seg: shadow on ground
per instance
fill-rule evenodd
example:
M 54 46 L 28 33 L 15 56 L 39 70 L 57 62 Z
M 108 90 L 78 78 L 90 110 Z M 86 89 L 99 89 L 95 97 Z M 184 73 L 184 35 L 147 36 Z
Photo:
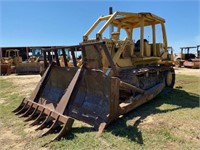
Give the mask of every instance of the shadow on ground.
M 200 102 L 199 101 L 199 95 L 194 94 L 192 93 L 188 93 L 182 90 L 174 89 L 172 91 L 167 94 L 161 95 L 161 94 L 151 101 L 142 105 L 129 113 L 125 115 L 121 118 L 112 123 L 107 129 L 107 132 L 111 132 L 113 134 L 117 136 L 126 137 L 133 141 L 137 142 L 139 144 L 143 144 L 143 140 L 141 131 L 139 130 L 139 126 L 142 121 L 147 117 L 153 114 L 160 114 L 169 112 L 174 111 L 185 108 L 194 108 L 199 107 Z M 159 107 L 164 104 L 176 105 L 177 107 L 173 109 L 161 110 L 160 111 Z M 132 119 L 134 118 L 139 118 L 133 123 L 135 124 L 127 126 L 127 121 Z
M 121 118 L 117 119 L 117 120 L 110 124 L 106 130 L 107 132 L 111 132 L 114 135 L 128 138 L 129 139 L 138 143 L 139 144 L 143 144 L 143 139 L 141 131 L 139 130 L 139 126 L 142 121 L 147 117 L 153 114 L 159 114 L 166 113 L 170 111 L 174 111 L 185 108 L 194 108 L 199 107 L 199 95 L 194 94 L 192 93 L 188 93 L 182 90 L 177 89 L 173 89 L 173 90 L 166 94 L 161 94 L 151 101 L 146 103 L 130 112 L 125 115 Z M 73 127 L 71 131 L 68 135 L 65 136 L 65 139 L 71 139 L 75 138 L 75 134 L 77 133 L 94 132 L 94 129 L 91 127 Z M 164 104 L 169 104 L 174 105 L 177 107 L 173 109 L 161 110 L 159 108 L 159 107 Z M 135 118 L 138 118 L 134 123 L 133 125 L 128 125 L 127 127 L 127 121 L 128 121 Z

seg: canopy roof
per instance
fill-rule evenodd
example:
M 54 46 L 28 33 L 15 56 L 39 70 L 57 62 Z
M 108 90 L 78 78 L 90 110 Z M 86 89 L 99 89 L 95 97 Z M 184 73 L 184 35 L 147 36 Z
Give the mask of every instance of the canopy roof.
M 98 26 L 100 22 L 105 21 L 106 21 L 99 31 L 97 33 L 96 39 L 97 38 L 101 39 L 101 36 L 104 31 L 111 25 L 112 25 L 118 28 L 118 29 L 122 28 L 126 30 L 126 32 L 128 32 L 132 30 L 134 28 L 138 28 L 138 27 L 154 25 L 159 24 L 164 24 L 165 22 L 165 20 L 164 19 L 153 14 L 148 12 L 133 13 L 125 12 L 115 12 L 115 13 L 105 16 L 103 16 L 99 17 L 96 21 L 91 27 L 84 35 L 83 37 L 84 41 L 88 39 L 88 37 L 93 30 Z M 129 34 L 131 34 L 130 32 Z
M 164 19 L 153 14 L 148 12 L 133 13 L 121 12 L 116 12 L 111 15 L 105 16 L 100 17 L 100 19 L 104 20 L 108 20 L 114 17 L 112 21 L 113 25 L 117 27 L 126 28 L 136 28 L 141 26 L 141 19 L 145 20 L 144 21 L 144 26 L 148 26 L 154 24 L 165 23 L 165 21 Z

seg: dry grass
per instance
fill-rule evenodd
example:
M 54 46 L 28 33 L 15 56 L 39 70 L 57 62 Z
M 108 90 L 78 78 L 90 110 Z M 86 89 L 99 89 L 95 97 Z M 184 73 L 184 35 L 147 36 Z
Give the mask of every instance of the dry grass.
M 17 150 L 26 149 L 34 150 L 39 149 L 43 150 L 48 149 L 128 149 L 200 149 L 200 130 L 199 126 L 200 122 L 199 95 L 200 92 L 199 87 L 199 78 L 195 76 L 177 75 L 177 78 L 175 88 L 172 92 L 164 95 L 160 95 L 152 101 L 134 110 L 111 124 L 102 135 L 102 136 L 96 139 L 96 132 L 89 126 L 83 123 L 76 121 L 70 134 L 60 141 L 54 142 L 44 147 L 45 144 L 55 135 L 51 134 L 42 138 L 37 138 L 45 131 L 34 131 L 35 127 L 30 127 L 28 122 L 23 122 L 24 118 L 19 118 L 11 112 L 20 102 L 24 96 L 30 95 L 31 92 L 40 78 L 39 76 L 18 76 L 0 77 L 0 124 L 0 144 L 2 150 L 9 149 Z

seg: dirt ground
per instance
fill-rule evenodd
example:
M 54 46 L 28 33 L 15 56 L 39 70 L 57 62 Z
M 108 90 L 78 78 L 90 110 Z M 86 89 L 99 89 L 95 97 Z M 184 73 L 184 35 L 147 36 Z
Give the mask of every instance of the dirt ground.
M 15 79 L 16 78 L 20 80 L 12 80 L 17 84 L 21 84 L 22 85 L 27 84 L 31 84 L 29 83 L 34 84 L 36 81 L 36 84 L 38 80 L 39 81 L 41 77 L 40 75 L 18 75 L 12 74 L 8 76 L 0 76 L 0 78 L 7 79 L 13 79 L 14 78 Z M 29 79 L 27 80 L 21 80 L 25 78 L 25 79 Z
M 179 68 L 175 67 L 174 70 L 175 68 L 175 72 L 176 74 L 187 75 L 200 77 L 200 69 L 196 69 L 184 68 Z

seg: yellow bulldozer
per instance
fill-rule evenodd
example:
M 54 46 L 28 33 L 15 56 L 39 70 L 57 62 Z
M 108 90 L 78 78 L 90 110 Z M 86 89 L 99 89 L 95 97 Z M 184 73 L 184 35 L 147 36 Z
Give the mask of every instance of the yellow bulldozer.
M 8 75 L 12 73 L 15 73 L 16 67 L 18 64 L 22 62 L 22 58 L 19 55 L 19 50 L 15 49 L 7 49 L 6 52 L 5 57 L 2 57 L 1 60 L 1 67 L 0 72 L 1 70 L 1 75 Z
M 39 73 L 43 72 L 43 60 L 44 62 L 41 50 L 41 48 L 31 48 L 29 51 L 28 59 L 27 60 L 22 62 L 23 63 L 18 63 L 16 67 L 16 74 L 20 75 L 25 74 L 41 74 Z
M 169 90 L 173 88 L 175 81 L 175 74 L 171 63 L 166 63 L 168 51 L 167 39 L 165 27 L 165 20 L 151 13 L 145 12 L 140 13 L 120 12 L 115 12 L 108 15 L 99 17 L 96 21 L 83 36 L 83 41 L 78 45 L 58 47 L 46 49 L 43 50 L 44 60 L 44 64 L 46 70 L 31 96 L 23 99 L 19 107 L 13 111 L 23 117 L 27 117 L 26 121 L 35 119 L 30 125 L 40 124 L 36 130 L 40 130 L 48 126 L 48 130 L 41 135 L 46 135 L 54 131 L 57 127 L 61 127 L 58 134 L 53 140 L 59 139 L 70 131 L 73 124 L 74 120 L 79 120 L 89 124 L 97 130 L 99 134 L 112 122 L 128 112 L 145 103 L 151 100 L 164 90 Z M 69 49 L 73 64 L 69 67 L 66 54 L 65 49 Z M 64 63 L 61 67 L 58 52 L 61 48 Z M 81 53 L 82 57 L 78 64 L 75 54 L 78 50 Z M 156 37 L 158 29 L 162 36 L 160 39 Z M 152 30 L 146 35 L 147 28 Z M 96 32 L 96 36 L 92 39 L 93 32 Z M 56 57 L 50 57 L 53 51 Z M 149 34 L 152 36 L 148 38 Z

